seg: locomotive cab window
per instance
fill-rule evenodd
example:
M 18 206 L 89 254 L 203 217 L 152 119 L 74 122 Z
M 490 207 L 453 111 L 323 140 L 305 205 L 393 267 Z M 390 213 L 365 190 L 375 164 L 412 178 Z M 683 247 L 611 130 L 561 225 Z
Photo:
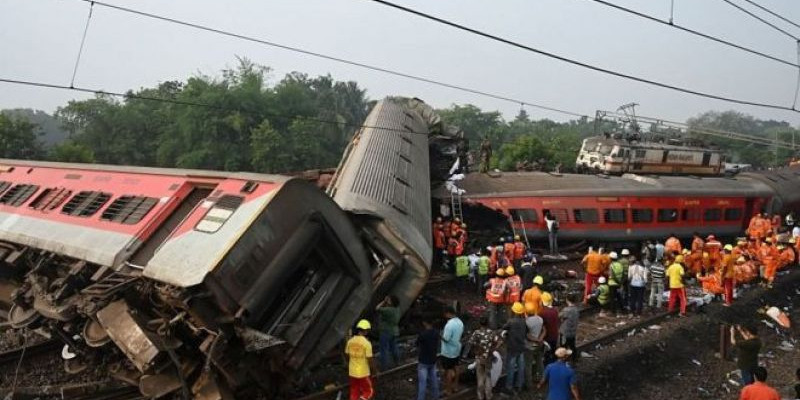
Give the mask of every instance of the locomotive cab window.
M 524 221 L 525 222 L 538 222 L 538 216 L 535 209 L 509 209 L 509 214 L 514 222 Z
M 604 221 L 607 223 L 623 223 L 627 222 L 627 216 L 626 209 L 604 209 Z
M 96 191 L 81 191 L 72 197 L 62 208 L 61 213 L 73 216 L 86 217 L 94 215 L 110 198 L 112 194 Z
M 724 217 L 725 221 L 734 221 L 741 220 L 743 212 L 741 208 L 726 208 L 724 212 Z
M 678 209 L 658 209 L 658 222 L 674 222 L 678 220 Z
M 573 211 L 574 221 L 577 223 L 598 223 L 599 219 L 598 209 L 574 209 Z
M 712 208 L 710 209 L 706 209 L 704 212 L 704 221 L 720 221 L 721 219 L 722 214 L 722 210 L 718 208 Z
M 39 185 L 19 184 L 14 186 L 3 194 L 0 198 L 0 204 L 5 204 L 11 206 L 17 207 L 23 204 L 39 189 Z
M 634 223 L 649 223 L 653 221 L 653 211 L 650 209 L 632 209 L 632 219 Z
M 237 208 L 243 203 L 244 198 L 240 196 L 224 195 L 218 199 L 212 207 L 208 211 L 200 222 L 196 225 L 195 230 L 208 233 L 216 233 L 232 215 Z

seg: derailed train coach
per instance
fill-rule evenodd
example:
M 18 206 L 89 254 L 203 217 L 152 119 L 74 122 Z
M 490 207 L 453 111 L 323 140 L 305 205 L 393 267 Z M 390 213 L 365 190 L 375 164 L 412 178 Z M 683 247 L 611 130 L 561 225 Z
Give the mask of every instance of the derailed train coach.
M 257 383 L 269 395 L 276 396 L 295 373 L 316 364 L 340 341 L 366 308 L 388 292 L 399 296 L 405 308 L 426 282 L 431 257 L 428 152 L 431 110 L 421 103 L 384 100 L 375 107 L 349 147 L 331 185 L 332 198 L 305 181 L 282 176 L 224 172 L 0 160 L 0 305 L 12 327 L 37 331 L 65 342 L 65 369 L 78 373 L 102 354 L 113 377 L 138 386 L 145 396 L 157 397 L 179 390 L 198 399 L 233 398 L 240 388 Z

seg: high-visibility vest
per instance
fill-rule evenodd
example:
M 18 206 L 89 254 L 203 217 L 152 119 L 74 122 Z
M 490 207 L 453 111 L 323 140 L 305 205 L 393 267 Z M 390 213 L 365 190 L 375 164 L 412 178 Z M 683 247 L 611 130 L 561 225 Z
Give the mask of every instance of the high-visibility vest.
M 509 262 L 513 262 L 515 260 L 514 255 L 515 246 L 514 243 L 508 242 L 510 243 L 505 243 L 504 247 L 504 251 L 505 255 Z
M 610 273 L 608 281 L 608 286 L 617 286 L 621 285 L 624 281 L 624 267 L 619 261 L 615 261 L 611 263 Z
M 456 258 L 455 263 L 455 273 L 457 277 L 463 277 L 468 275 L 469 271 L 469 260 L 467 256 L 461 255 Z
M 512 275 L 514 276 L 507 277 L 505 281 L 506 281 L 507 292 L 506 303 L 510 304 L 519 301 L 520 299 L 522 287 L 521 279 L 519 275 Z
M 485 296 L 487 301 L 494 303 L 505 303 L 505 298 L 506 286 L 504 278 L 494 277 L 489 280 L 489 287 L 487 288 Z
M 478 262 L 478 274 L 481 275 L 487 275 L 490 267 L 490 258 L 484 255 L 485 256 L 481 256 Z
M 608 303 L 609 301 L 610 287 L 606 284 L 602 284 L 598 286 L 598 295 L 597 300 L 599 304 L 604 305 Z

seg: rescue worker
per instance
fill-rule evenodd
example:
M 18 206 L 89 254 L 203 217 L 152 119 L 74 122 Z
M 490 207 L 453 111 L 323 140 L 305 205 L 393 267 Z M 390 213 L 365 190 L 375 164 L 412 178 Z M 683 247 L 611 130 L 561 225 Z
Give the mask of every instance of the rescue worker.
M 735 259 L 732 253 L 734 249 L 732 245 L 728 244 L 724 246 L 720 267 L 722 282 L 724 293 L 725 306 L 731 306 L 733 299 L 733 289 L 735 285 Z
M 608 284 L 610 289 L 611 301 L 611 309 L 619 316 L 623 306 L 623 302 L 622 293 L 620 289 L 622 284 L 625 279 L 623 276 L 623 265 L 619 262 L 617 253 L 612 251 L 609 255 L 611 262 L 609 273 Z
M 541 298 L 542 292 L 540 287 L 543 285 L 543 277 L 537 275 L 532 282 L 533 284 L 531 288 L 527 290 L 523 293 L 523 302 L 526 304 L 531 304 L 533 314 L 539 315 L 542 305 Z
M 541 298 L 543 306 L 539 314 L 543 321 L 545 330 L 546 330 L 545 340 L 551 349 L 545 354 L 545 362 L 546 364 L 552 361 L 552 352 L 557 348 L 558 344 L 560 328 L 560 323 L 558 309 L 553 306 L 553 296 L 548 292 L 543 292 Z
M 702 269 L 703 257 L 702 257 L 704 249 L 705 244 L 699 233 L 695 232 L 692 240 L 689 254 L 685 254 L 685 263 L 687 267 L 692 273 L 692 275 L 698 274 Z
M 779 258 L 778 269 L 781 269 L 794 263 L 795 257 L 794 249 L 790 246 L 786 246 L 780 243 L 777 248 L 779 252 Z
M 504 254 L 510 265 L 514 265 L 515 261 L 515 244 L 512 237 L 508 237 L 504 245 Z
M 772 232 L 776 234 L 779 233 L 779 230 L 781 226 L 781 219 L 780 215 L 776 213 L 777 214 L 773 214 L 770 221 L 770 225 Z
M 462 254 L 455 256 L 455 276 L 458 278 L 463 278 L 468 276 L 469 272 L 469 258 L 467 255 Z
M 440 265 L 442 261 L 442 256 L 446 249 L 447 239 L 445 233 L 444 224 L 441 217 L 437 217 L 437 218 L 433 225 L 433 231 L 434 253 L 435 258 L 434 263 Z
M 449 228 L 449 233 L 450 237 L 453 237 L 457 235 L 461 230 L 461 222 L 460 218 L 454 218 L 451 222 Z
M 496 329 L 500 326 L 500 322 L 504 323 L 506 318 L 505 314 L 506 312 L 505 303 L 507 290 L 505 280 L 504 278 L 505 270 L 499 267 L 495 272 L 495 276 L 488 281 L 485 286 L 487 287 L 485 294 L 485 297 L 489 304 L 489 324 L 491 329 Z
M 521 266 L 526 250 L 526 246 L 521 240 L 519 235 L 515 235 L 513 244 L 514 246 L 513 256 L 514 260 L 514 266 L 518 268 Z
M 681 253 L 683 249 L 679 239 L 674 234 L 670 234 L 669 238 L 664 242 L 665 253 L 671 253 L 673 257 Z
M 583 299 L 584 304 L 588 304 L 588 298 L 598 280 L 605 272 L 603 265 L 604 263 L 604 259 L 603 255 L 595 251 L 590 246 L 588 253 L 586 254 L 581 262 L 585 268 L 585 282 L 584 280 L 585 287 Z
M 522 292 L 523 292 L 531 288 L 533 284 L 532 282 L 536 272 L 534 266 L 532 258 L 527 254 L 523 256 L 523 260 L 519 269 L 519 274 L 522 284 Z
M 499 260 L 499 256 L 498 247 L 502 248 L 501 245 L 489 246 L 490 268 L 490 275 L 494 274 L 498 267 Z M 501 237 L 498 243 L 502 244 L 503 239 Z
M 516 275 L 515 270 L 513 266 L 508 266 L 505 270 L 505 274 L 506 278 L 505 280 L 507 289 L 506 304 L 513 304 L 520 301 L 521 297 L 522 283 L 519 275 Z
M 762 232 L 763 225 L 762 220 L 760 213 L 755 213 L 751 218 L 747 227 L 746 232 L 751 240 L 759 239 L 763 236 L 764 232 Z
M 709 257 L 710 268 L 717 272 L 720 268 L 722 260 L 722 243 L 717 240 L 713 234 L 710 234 L 706 239 L 704 250 L 708 253 Z
M 697 274 L 696 276 L 702 287 L 704 292 L 715 296 L 715 297 L 720 295 L 724 293 L 724 289 L 722 285 L 722 281 L 719 272 L 709 271 L 705 275 L 701 274 Z
M 683 265 L 684 257 L 683 255 L 676 256 L 674 262 L 666 269 L 666 276 L 668 276 L 670 293 L 668 305 L 668 312 L 672 312 L 674 310 L 676 302 L 680 302 L 680 316 L 685 316 L 686 312 L 687 301 L 683 279 L 685 272 Z
M 737 259 L 745 254 L 747 250 L 747 241 L 743 240 L 738 240 L 737 243 L 736 247 L 732 249 L 731 254 L 735 261 L 736 258 Z
M 462 223 L 460 228 L 462 244 L 462 245 L 465 249 L 468 243 L 468 237 L 467 224 L 463 223 Z
M 589 304 L 599 306 L 601 309 L 599 316 L 603 317 L 606 316 L 605 310 L 606 312 L 609 308 L 611 300 L 611 290 L 606 281 L 606 279 L 603 275 L 598 278 L 598 286 L 589 298 Z
M 478 260 L 478 264 L 476 277 L 476 281 L 479 295 L 483 289 L 488 277 L 491 263 L 489 256 L 488 257 L 489 251 L 485 249 L 481 253 L 480 257 Z
M 627 309 L 630 300 L 630 296 L 628 276 L 629 269 L 631 261 L 631 256 L 630 251 L 625 247 L 621 252 L 621 256 L 618 262 L 623 266 L 622 273 L 622 282 L 620 282 L 621 286 L 622 294 L 622 301 L 623 299 L 622 308 L 623 310 Z
M 374 392 L 371 377 L 378 373 L 372 351 L 372 346 L 366 336 L 371 329 L 370 321 L 362 319 L 356 324 L 356 335 L 347 341 L 345 351 L 349 365 L 348 370 L 350 394 L 349 400 L 368 400 L 373 398 Z
M 758 258 L 764 268 L 762 276 L 766 281 L 767 286 L 771 288 L 774 280 L 778 265 L 780 254 L 771 239 L 767 238 L 764 244 L 761 245 L 758 249 Z
M 461 256 L 464 250 L 460 232 L 456 232 L 454 236 L 451 236 L 448 240 L 448 244 L 447 251 L 449 258 L 449 265 L 453 265 L 457 257 Z
M 505 389 L 507 394 L 514 394 L 521 391 L 525 381 L 525 370 L 526 368 L 524 355 L 525 351 L 525 344 L 527 340 L 527 327 L 525 317 L 525 308 L 521 302 L 514 302 L 511 307 L 512 317 L 503 327 L 506 332 L 506 336 L 504 341 L 506 344 L 506 355 L 505 362 L 506 382 Z

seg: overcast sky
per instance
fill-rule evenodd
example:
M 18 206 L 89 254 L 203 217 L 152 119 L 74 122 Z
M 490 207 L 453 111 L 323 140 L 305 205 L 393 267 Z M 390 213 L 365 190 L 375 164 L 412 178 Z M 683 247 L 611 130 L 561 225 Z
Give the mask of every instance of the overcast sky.
M 708 110 L 738 110 L 758 117 L 783 120 L 800 125 L 800 114 L 739 105 L 682 94 L 597 73 L 471 35 L 364 0 L 144 0 L 130 1 L 106 0 L 112 3 L 302 48 L 593 116 L 596 109 L 614 110 L 622 103 L 639 102 L 639 114 L 681 121 Z M 612 10 L 589 0 L 515 0 L 493 1 L 457 0 L 396 0 L 402 4 L 558 54 L 619 71 L 701 91 L 762 102 L 791 106 L 798 70 Z M 200 73 L 212 75 L 236 63 L 236 55 L 274 68 L 273 81 L 294 70 L 314 75 L 330 73 L 336 80 L 356 80 L 375 99 L 390 95 L 416 96 L 437 107 L 469 103 L 513 117 L 521 107 L 517 105 L 319 59 L 95 6 L 82 61 L 74 85 L 122 92 Z M 0 0 L 0 77 L 69 85 L 89 5 L 81 0 Z M 675 0 L 675 22 L 795 62 L 798 52 L 794 41 L 749 17 L 720 0 Z M 71 99 L 89 97 L 75 92 L 32 88 L 0 83 L 0 108 L 30 107 L 51 112 Z M 670 0 L 609 0 L 664 19 L 669 19 Z M 800 22 L 800 2 L 793 0 L 755 0 L 791 19 Z M 527 107 L 532 117 L 564 120 L 568 117 Z M 795 35 L 800 35 L 800 29 L 782 24 Z

